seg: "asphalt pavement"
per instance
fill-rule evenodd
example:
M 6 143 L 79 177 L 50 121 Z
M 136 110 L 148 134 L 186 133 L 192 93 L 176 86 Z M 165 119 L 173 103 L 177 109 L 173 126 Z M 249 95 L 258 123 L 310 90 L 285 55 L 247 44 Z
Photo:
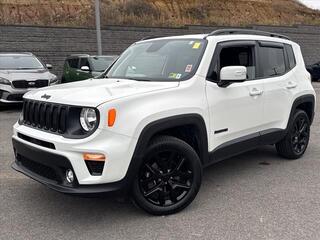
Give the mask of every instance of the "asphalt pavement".
M 68 196 L 55 192 L 11 169 L 10 165 L 14 160 L 11 141 L 12 126 L 17 119 L 22 106 L 15 106 L 0 110 L 0 240 L 17 239 L 47 239 L 87 239 L 91 240 L 98 239 L 228 239 L 259 239 L 282 240 L 320 239 L 320 115 L 316 114 L 308 150 L 302 159 L 294 161 L 284 160 L 277 155 L 273 146 L 267 146 L 221 162 L 210 167 L 205 170 L 202 187 L 198 195 L 192 204 L 182 212 L 174 215 L 163 217 L 157 217 L 151 216 L 138 209 L 129 202 L 109 197 L 84 198 Z M 314 83 L 315 89 L 320 94 L 320 83 Z M 320 100 L 318 100 L 317 114 L 319 113 Z

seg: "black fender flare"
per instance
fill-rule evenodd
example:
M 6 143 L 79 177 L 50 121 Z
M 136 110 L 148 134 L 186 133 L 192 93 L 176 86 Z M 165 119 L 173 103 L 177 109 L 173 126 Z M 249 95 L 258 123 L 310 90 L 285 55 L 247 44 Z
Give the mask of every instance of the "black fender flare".
M 187 125 L 193 125 L 197 128 L 199 135 L 200 158 L 203 164 L 207 163 L 209 158 L 208 147 L 208 143 L 207 130 L 206 125 L 202 116 L 198 114 L 182 114 L 161 119 L 150 123 L 144 127 L 139 137 L 130 163 L 125 177 L 127 184 L 131 184 L 133 181 L 142 163 L 145 150 L 146 150 L 150 141 L 155 134 L 164 130 L 176 127 Z
M 296 109 L 297 109 L 298 106 L 304 103 L 311 103 L 312 105 L 312 109 L 310 114 L 311 114 L 310 122 L 312 125 L 313 119 L 314 121 L 315 109 L 315 96 L 311 94 L 306 94 L 308 95 L 303 95 L 295 99 L 292 105 L 291 111 L 289 117 L 288 123 L 287 124 L 287 128 L 285 129 L 288 129 L 288 127 Z

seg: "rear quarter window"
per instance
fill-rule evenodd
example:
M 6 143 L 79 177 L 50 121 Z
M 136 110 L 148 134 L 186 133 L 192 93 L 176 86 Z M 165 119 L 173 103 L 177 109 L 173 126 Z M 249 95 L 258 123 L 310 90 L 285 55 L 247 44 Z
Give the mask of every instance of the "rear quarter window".
M 288 57 L 289 67 L 290 70 L 294 68 L 296 65 L 296 61 L 294 52 L 292 46 L 288 44 L 285 44 L 285 46 L 286 52 Z

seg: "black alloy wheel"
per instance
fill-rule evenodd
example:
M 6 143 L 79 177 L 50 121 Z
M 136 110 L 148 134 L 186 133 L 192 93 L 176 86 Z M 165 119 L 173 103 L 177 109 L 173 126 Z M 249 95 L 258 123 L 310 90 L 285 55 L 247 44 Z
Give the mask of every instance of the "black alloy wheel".
M 164 215 L 174 213 L 181 210 L 191 203 L 200 188 L 202 172 L 202 168 L 200 160 L 197 154 L 192 147 L 183 141 L 174 137 L 164 136 L 155 139 L 150 145 L 146 153 L 142 166 L 141 166 L 136 178 L 133 189 L 133 197 L 136 204 L 143 209 L 148 212 L 155 215 Z
M 310 134 L 310 121 L 308 116 L 306 112 L 302 110 L 297 109 L 294 114 L 288 125 L 287 133 L 285 137 L 280 141 L 276 144 L 276 148 L 279 155 L 285 158 L 293 160 L 302 157 L 306 150 L 309 142 Z

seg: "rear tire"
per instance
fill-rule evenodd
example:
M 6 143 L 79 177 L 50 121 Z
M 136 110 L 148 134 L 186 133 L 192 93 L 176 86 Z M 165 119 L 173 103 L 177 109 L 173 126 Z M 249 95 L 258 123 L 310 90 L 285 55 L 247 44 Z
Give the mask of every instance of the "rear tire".
M 161 136 L 154 139 L 149 146 L 144 156 L 143 162 L 134 181 L 133 185 L 132 196 L 135 204 L 147 212 L 154 215 L 166 215 L 175 213 L 180 211 L 189 205 L 196 196 L 201 186 L 202 174 L 202 165 L 198 156 L 194 149 L 185 142 L 177 138 L 169 136 Z
M 301 110 L 296 110 L 288 126 L 287 135 L 281 141 L 276 144 L 276 148 L 279 155 L 285 158 L 293 160 L 297 159 L 303 156 L 307 148 L 309 142 L 310 132 L 310 121 L 308 116 L 305 111 Z

